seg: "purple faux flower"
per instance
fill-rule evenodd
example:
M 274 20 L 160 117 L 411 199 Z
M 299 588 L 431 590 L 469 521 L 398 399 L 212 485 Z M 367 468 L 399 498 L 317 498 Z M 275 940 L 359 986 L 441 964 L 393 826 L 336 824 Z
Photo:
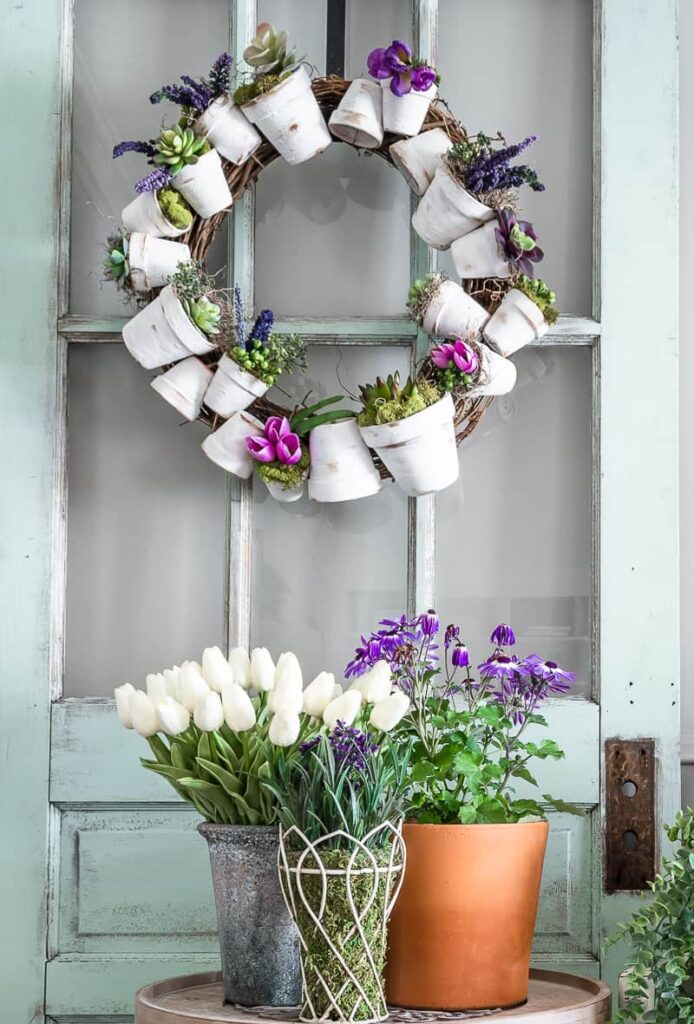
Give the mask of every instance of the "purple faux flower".
M 347 725 L 339 720 L 329 738 L 337 767 L 352 773 L 363 773 L 366 769 L 369 758 L 379 750 L 370 733 L 365 733 L 356 728 Z
M 293 465 L 299 462 L 301 458 L 302 452 L 300 440 L 297 434 L 290 432 L 279 438 L 276 447 L 277 460 L 284 465 Z
M 430 354 L 433 362 L 440 369 L 447 369 L 452 363 L 459 372 L 467 375 L 472 376 L 479 370 L 479 359 L 473 348 L 460 338 L 452 342 L 445 342 L 432 349 Z
M 518 660 L 514 657 L 507 656 L 500 651 L 496 651 L 492 656 L 477 666 L 483 678 L 487 680 L 518 680 L 521 676 L 523 671 L 520 666 Z
M 470 667 L 470 658 L 467 646 L 461 642 L 457 642 L 453 649 L 451 658 L 453 666 L 460 668 Z
M 381 628 L 373 632 L 367 637 L 362 635 L 360 644 L 355 651 L 355 657 L 350 661 L 345 670 L 345 677 L 360 676 L 374 666 L 377 661 L 384 660 L 388 662 L 399 685 L 405 688 L 418 657 L 419 647 L 425 638 L 418 617 L 410 621 L 404 613 L 399 619 L 383 619 L 379 624 Z M 436 645 L 428 644 L 429 658 L 428 667 L 434 667 L 436 656 Z
M 526 183 L 535 191 L 543 191 L 544 187 L 533 170 L 524 165 L 510 167 L 510 162 L 537 140 L 537 136 L 529 136 L 520 143 L 493 151 L 487 147 L 483 147 L 479 155 L 466 166 L 464 174 L 466 186 L 473 193 L 482 195 L 494 190 L 517 188 Z
M 497 647 L 502 647 L 513 646 L 516 642 L 516 638 L 512 629 L 509 625 L 502 623 L 495 628 L 490 637 L 490 642 Z
M 274 314 L 272 310 L 268 309 L 264 309 L 257 317 L 246 343 L 247 348 L 255 339 L 264 345 L 267 343 L 271 328 L 274 322 Z
M 248 435 L 245 439 L 246 447 L 254 459 L 262 463 L 271 463 L 276 461 L 284 465 L 293 465 L 299 462 L 302 456 L 302 450 L 299 437 L 291 429 L 290 423 L 286 417 L 272 416 L 265 423 L 263 436 Z
M 424 92 L 437 82 L 437 75 L 435 71 L 432 67 L 425 65 L 420 65 L 412 69 L 411 78 L 412 88 L 416 91 Z
M 498 227 L 494 230 L 499 250 L 510 264 L 528 277 L 534 277 L 534 264 L 541 261 L 544 257 L 544 253 L 536 243 L 537 237 L 534 227 L 530 222 L 520 221 L 512 210 L 503 208 L 497 211 Z
M 145 177 L 136 182 L 135 189 L 139 194 L 150 192 L 154 192 L 169 185 L 173 179 L 171 173 L 164 167 L 157 167 Z
M 275 446 L 267 437 L 250 435 L 246 437 L 245 442 L 248 449 L 252 457 L 257 461 L 264 463 L 270 463 L 276 461 L 276 453 Z
M 265 435 L 273 445 L 276 445 L 281 438 L 291 432 L 291 428 L 287 417 L 272 416 L 267 419 L 265 426 Z
M 459 640 L 460 634 L 460 627 L 454 624 L 450 624 L 446 627 L 444 644 L 447 650 L 451 645 Z
M 435 611 L 433 609 L 429 609 L 429 611 L 419 616 L 418 622 L 422 632 L 426 637 L 430 637 L 438 633 L 440 623 Z
M 413 60 L 411 48 L 402 41 L 394 39 L 389 47 L 374 49 L 368 56 L 367 67 L 370 74 L 376 79 L 383 80 L 390 78 L 390 89 L 397 96 L 404 96 L 412 90 L 420 92 L 425 91 L 438 80 L 437 72 L 431 67 L 421 62 Z
M 148 142 L 140 141 L 124 141 L 118 144 L 113 148 L 112 157 L 116 159 L 129 152 L 134 152 L 144 154 L 149 158 L 153 158 L 156 152 L 155 145 L 155 139 Z
M 535 654 L 531 654 L 526 657 L 521 664 L 536 685 L 540 686 L 544 696 L 550 693 L 564 693 L 568 691 L 575 680 L 575 673 L 563 670 L 555 661 L 545 661 Z

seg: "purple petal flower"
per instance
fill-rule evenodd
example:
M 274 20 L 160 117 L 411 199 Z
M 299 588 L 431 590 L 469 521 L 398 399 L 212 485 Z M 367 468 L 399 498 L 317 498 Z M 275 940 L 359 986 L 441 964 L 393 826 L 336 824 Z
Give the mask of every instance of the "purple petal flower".
M 299 462 L 302 455 L 302 451 L 299 436 L 293 433 L 287 433 L 279 437 L 276 446 L 276 452 L 278 461 L 283 464 L 288 465 L 293 465 Z
M 460 627 L 454 624 L 449 624 L 446 629 L 445 634 L 445 646 L 447 650 L 451 645 L 459 640 L 460 632 Z
M 411 82 L 411 73 L 410 69 L 404 69 L 406 70 L 394 72 L 390 84 L 390 90 L 396 96 L 401 97 L 409 93 L 412 87 Z
M 367 68 L 372 77 L 379 79 L 385 79 L 389 77 L 391 72 L 386 62 L 386 52 L 384 48 L 377 48 L 370 53 L 367 59 Z
M 452 662 L 455 667 L 468 667 L 470 664 L 470 658 L 468 648 L 464 643 L 458 642 L 453 649 L 452 656 Z
M 265 436 L 273 445 L 277 445 L 280 439 L 292 433 L 290 424 L 286 417 L 270 416 L 265 424 Z
M 437 76 L 435 70 L 427 65 L 413 68 L 411 75 L 411 81 L 413 90 L 420 92 L 426 92 L 436 81 Z
M 412 62 L 412 53 L 411 49 L 405 42 L 398 40 L 394 40 L 391 44 L 385 51 L 385 57 L 393 69 L 399 69 L 405 66 L 410 66 Z
M 427 612 L 419 616 L 418 623 L 425 637 L 430 637 L 438 633 L 439 627 L 440 625 L 439 620 L 434 610 L 431 609 Z
M 516 639 L 514 632 L 510 626 L 502 623 L 497 626 L 490 636 L 490 642 L 497 647 L 505 647 L 515 645 Z
M 446 369 L 453 358 L 454 352 L 454 346 L 450 343 L 443 343 L 432 349 L 430 353 L 432 360 L 436 366 L 442 369 Z
M 471 375 L 477 372 L 479 368 L 479 359 L 473 348 L 460 339 L 455 341 L 453 348 L 453 360 L 455 365 L 460 372 Z
M 545 660 L 534 654 L 530 654 L 521 663 L 529 675 L 535 682 L 543 684 L 543 697 L 547 692 L 558 693 L 563 693 L 569 690 L 576 678 L 575 673 L 563 670 L 555 661 Z
M 276 453 L 275 446 L 265 437 L 251 436 L 246 436 L 245 443 L 252 457 L 256 460 L 263 463 L 269 463 L 275 461 L 276 457 Z
M 522 676 L 523 672 L 516 658 L 512 658 L 500 652 L 495 652 L 491 657 L 477 666 L 481 674 L 485 679 L 516 680 Z

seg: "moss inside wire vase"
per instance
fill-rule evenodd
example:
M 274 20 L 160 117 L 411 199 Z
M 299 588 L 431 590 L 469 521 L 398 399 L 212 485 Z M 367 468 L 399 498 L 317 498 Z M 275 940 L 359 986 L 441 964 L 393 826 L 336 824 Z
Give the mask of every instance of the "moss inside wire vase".
M 319 857 L 310 852 L 304 857 L 298 850 L 286 850 L 287 866 L 280 869 L 293 916 L 300 934 L 304 990 L 300 1017 L 302 1021 L 350 1021 L 366 1023 L 385 1020 L 388 1016 L 384 993 L 383 974 L 386 960 L 387 922 L 391 906 L 402 876 L 403 862 L 399 849 L 388 845 L 366 852 L 343 849 L 321 850 Z

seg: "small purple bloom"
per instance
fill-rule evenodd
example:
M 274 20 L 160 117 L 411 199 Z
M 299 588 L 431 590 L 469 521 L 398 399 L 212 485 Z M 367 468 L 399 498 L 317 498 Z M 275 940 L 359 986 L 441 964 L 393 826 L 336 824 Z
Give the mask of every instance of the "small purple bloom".
M 563 693 L 569 690 L 576 678 L 575 673 L 563 670 L 555 661 L 546 661 L 534 654 L 530 654 L 521 663 L 531 678 L 537 683 L 543 684 L 544 691 L 554 693 Z
M 276 455 L 279 462 L 285 465 L 293 465 L 299 462 L 302 455 L 302 451 L 299 437 L 294 433 L 289 433 L 279 437 L 276 447 Z
M 375 48 L 369 55 L 367 59 L 367 67 L 371 76 L 378 79 L 385 79 L 390 77 L 391 71 L 389 66 L 386 61 L 386 50 L 383 48 Z
M 264 463 L 269 463 L 276 460 L 276 452 L 275 447 L 270 440 L 263 436 L 258 436 L 250 435 L 245 438 L 245 443 L 252 457 L 257 461 Z
M 391 44 L 385 51 L 386 59 L 393 70 L 398 70 L 406 66 L 410 66 L 412 62 L 412 50 L 405 42 L 398 40 L 394 40 Z
M 272 416 L 267 419 L 264 429 L 266 438 L 274 445 L 278 443 L 280 439 L 292 433 L 289 421 L 286 417 Z
M 454 342 L 453 360 L 455 365 L 460 372 L 465 374 L 472 375 L 479 369 L 479 359 L 472 347 L 462 340 L 459 339 Z
M 454 624 L 449 624 L 446 629 L 445 634 L 445 648 L 448 649 L 451 645 L 459 640 L 460 632 L 460 627 Z
M 274 322 L 274 314 L 272 310 L 268 309 L 263 309 L 257 318 L 250 333 L 247 344 L 254 340 L 258 340 L 263 344 L 267 343 L 271 328 Z
M 390 89 L 395 96 L 400 97 L 407 95 L 412 90 L 411 77 L 411 73 L 410 69 L 405 69 L 401 71 L 394 71 L 391 78 Z
M 112 155 L 114 159 L 118 158 L 128 152 L 135 152 L 146 155 L 149 158 L 153 158 L 156 152 L 155 146 L 153 141 L 146 142 L 142 141 L 125 141 L 116 145 L 113 149 Z
M 470 658 L 467 646 L 463 643 L 457 642 L 453 649 L 451 660 L 454 666 L 462 668 L 470 666 Z
M 514 632 L 510 626 L 502 623 L 497 626 L 490 636 L 490 642 L 497 647 L 505 647 L 515 645 L 516 639 Z
M 437 75 L 434 69 L 428 66 L 420 66 L 412 69 L 411 78 L 412 89 L 419 92 L 426 92 L 430 87 L 436 83 Z
M 436 71 L 428 65 L 414 61 L 411 49 L 406 43 L 400 40 L 394 40 L 389 47 L 374 49 L 369 55 L 367 62 L 368 72 L 376 79 L 383 80 L 390 78 L 390 89 L 397 96 L 404 96 L 412 90 L 425 92 L 437 79 Z
M 517 680 L 522 675 L 522 671 L 516 657 L 510 657 L 498 651 L 485 661 L 478 665 L 478 670 L 485 679 L 512 680 Z
M 419 616 L 418 623 L 425 637 L 430 637 L 438 633 L 439 627 L 440 625 L 439 620 L 434 610 L 431 609 L 427 612 Z
M 144 178 L 138 181 L 135 185 L 135 189 L 139 194 L 157 191 L 169 185 L 172 180 L 172 176 L 168 169 L 161 167 L 157 167 Z

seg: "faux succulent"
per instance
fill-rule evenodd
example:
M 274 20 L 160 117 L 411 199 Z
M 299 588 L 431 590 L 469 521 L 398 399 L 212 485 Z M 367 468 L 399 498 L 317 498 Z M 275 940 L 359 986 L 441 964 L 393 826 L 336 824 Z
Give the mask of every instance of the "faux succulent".
M 541 261 L 544 257 L 544 252 L 537 244 L 537 237 L 534 227 L 530 222 L 519 220 L 514 212 L 509 209 L 501 209 L 496 211 L 497 225 L 495 232 L 496 238 L 500 251 L 511 266 L 529 277 L 534 277 L 534 264 Z
M 438 84 L 439 77 L 435 69 L 424 61 L 414 58 L 410 47 L 402 41 L 394 40 L 389 47 L 373 49 L 367 58 L 368 72 L 376 79 L 383 80 L 390 78 L 390 89 L 397 96 L 404 96 L 412 90 L 425 92 L 434 84 Z
M 150 96 L 150 102 L 155 105 L 166 99 L 180 106 L 186 114 L 193 113 L 198 114 L 203 112 L 213 100 L 228 91 L 230 76 L 233 60 L 229 52 L 223 52 L 215 61 L 207 77 L 196 79 L 186 75 L 181 76 L 181 84 L 165 85 Z
M 171 129 L 162 129 L 155 145 L 156 152 L 153 159 L 156 165 L 163 165 L 173 177 L 187 164 L 195 164 L 200 156 L 210 148 L 209 143 L 202 137 L 196 136 L 194 131 L 190 128 L 177 124 Z
M 444 275 L 440 273 L 429 274 L 424 278 L 415 280 L 408 292 L 407 308 L 413 320 L 421 324 L 427 307 L 445 279 Z
M 374 384 L 368 384 L 360 387 L 360 396 L 363 408 L 358 417 L 359 426 L 381 425 L 403 419 L 422 411 L 442 397 L 435 384 L 422 378 L 413 379 L 409 377 L 403 386 L 397 371 L 384 379 L 379 376 Z
M 214 279 L 208 275 L 199 261 L 192 260 L 179 264 L 176 273 L 170 278 L 170 283 L 183 307 L 193 323 L 206 335 L 216 335 L 220 333 L 220 322 L 222 314 L 221 306 L 209 299 L 208 294 L 214 287 Z
M 192 322 L 206 335 L 216 335 L 220 333 L 219 324 L 221 313 L 221 307 L 203 295 L 197 300 L 182 299 L 182 304 Z
M 477 346 L 470 340 L 457 339 L 450 342 L 443 342 L 431 350 L 430 357 L 434 367 L 434 378 L 439 388 L 443 391 L 449 392 L 460 388 L 467 389 L 474 383 L 479 375 L 481 364 Z
M 192 222 L 193 216 L 192 212 L 188 204 L 181 194 L 172 188 L 164 187 L 159 190 L 157 194 L 157 198 L 161 211 L 168 221 L 177 228 L 182 229 L 189 227 Z
M 449 168 L 472 194 L 483 197 L 490 193 L 516 189 L 525 184 L 535 191 L 544 191 L 544 186 L 539 180 L 535 171 L 526 165 L 511 166 L 511 162 L 536 141 L 537 136 L 529 136 L 520 143 L 495 149 L 490 138 L 480 133 L 475 139 L 465 143 L 454 145 L 449 152 L 446 159 Z
M 273 25 L 264 21 L 256 28 L 256 34 L 244 51 L 244 60 L 254 70 L 252 81 L 241 84 L 234 92 L 235 103 L 242 106 L 258 96 L 264 94 L 273 88 L 295 68 L 299 61 L 296 56 L 294 47 L 290 50 L 287 45 L 287 32 L 277 31 Z
M 556 295 L 543 280 L 531 278 L 521 273 L 514 281 L 514 286 L 521 291 L 537 305 L 549 325 L 555 323 L 559 314 L 555 307 Z
M 115 234 L 109 237 L 106 244 L 106 257 L 104 261 L 104 275 L 106 280 L 113 281 L 119 289 L 125 288 L 130 277 L 129 254 L 129 241 L 127 235 Z

